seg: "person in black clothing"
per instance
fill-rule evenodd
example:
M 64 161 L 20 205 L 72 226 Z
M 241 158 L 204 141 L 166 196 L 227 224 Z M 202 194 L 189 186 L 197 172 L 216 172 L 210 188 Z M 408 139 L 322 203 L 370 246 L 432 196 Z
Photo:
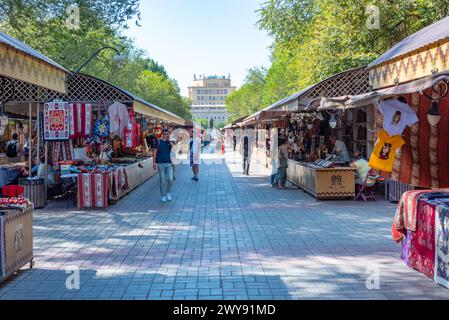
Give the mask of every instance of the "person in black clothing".
M 251 155 L 252 151 L 250 138 L 246 133 L 242 138 L 241 146 L 240 146 L 242 157 L 243 170 L 243 174 L 248 175 L 249 175 L 249 171 Z
M 171 151 L 176 143 L 170 140 L 170 134 L 168 129 L 163 129 L 162 138 L 156 142 L 153 158 L 153 168 L 158 171 L 160 180 L 160 186 L 161 200 L 162 202 L 171 201 L 172 199 L 170 192 L 173 184 L 174 176 L 173 164 L 171 160 Z
M 18 153 L 19 155 L 19 147 L 18 134 L 16 133 L 14 133 L 11 140 L 7 143 L 7 148 L 6 155 L 8 159 L 9 162 L 18 162 L 19 160 Z
M 237 138 L 235 134 L 233 137 L 233 150 L 236 151 Z

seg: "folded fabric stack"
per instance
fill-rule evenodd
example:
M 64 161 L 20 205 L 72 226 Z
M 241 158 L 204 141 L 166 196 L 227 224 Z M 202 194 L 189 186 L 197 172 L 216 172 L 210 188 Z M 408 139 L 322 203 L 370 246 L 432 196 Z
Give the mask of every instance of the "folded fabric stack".
M 399 243 L 405 238 L 406 230 L 416 231 L 417 216 L 418 202 L 422 197 L 431 197 L 433 193 L 437 196 L 448 193 L 449 189 L 441 189 L 437 190 L 414 190 L 405 192 L 402 196 L 397 208 L 391 231 L 393 240 L 398 243 Z
M 398 205 L 398 212 L 402 212 L 404 216 L 402 220 L 406 222 L 403 229 L 397 231 L 398 237 L 403 234 L 401 259 L 410 267 L 421 272 L 442 286 L 449 288 L 449 192 L 436 191 L 420 193 L 418 198 L 418 193 L 414 193 L 414 197 L 409 194 L 402 197 L 403 200 L 409 198 L 406 202 L 413 198 L 416 203 L 407 202 L 408 206 L 404 208 L 404 203 Z M 397 216 L 393 228 L 394 230 L 396 226 L 396 222 L 401 220 Z M 414 224 L 415 230 L 411 229 Z

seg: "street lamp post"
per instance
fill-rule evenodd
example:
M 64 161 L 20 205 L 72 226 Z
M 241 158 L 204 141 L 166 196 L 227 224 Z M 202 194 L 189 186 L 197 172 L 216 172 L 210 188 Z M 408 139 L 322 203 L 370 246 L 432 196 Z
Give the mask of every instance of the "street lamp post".
M 120 53 L 116 48 L 108 46 L 106 46 L 99 49 L 85 62 L 71 75 L 76 74 L 77 74 L 94 58 L 102 51 L 106 49 L 110 49 L 116 52 L 117 53 L 114 57 L 114 61 L 116 62 L 118 67 L 120 67 L 124 59 L 124 56 L 120 54 Z

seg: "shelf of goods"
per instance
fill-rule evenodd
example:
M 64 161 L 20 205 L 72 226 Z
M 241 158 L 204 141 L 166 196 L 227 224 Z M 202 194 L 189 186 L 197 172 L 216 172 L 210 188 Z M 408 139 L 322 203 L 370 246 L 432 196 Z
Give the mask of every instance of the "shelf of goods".
M 33 206 L 29 202 L 27 205 L 21 208 L 10 208 L 0 207 L 0 283 L 4 281 L 14 273 L 24 266 L 29 263 L 31 268 L 33 265 Z
M 300 163 L 289 159 L 288 164 L 287 175 L 289 180 L 294 184 L 319 200 L 334 199 L 354 199 L 355 195 L 355 169 L 343 167 L 331 168 L 321 168 L 304 163 Z

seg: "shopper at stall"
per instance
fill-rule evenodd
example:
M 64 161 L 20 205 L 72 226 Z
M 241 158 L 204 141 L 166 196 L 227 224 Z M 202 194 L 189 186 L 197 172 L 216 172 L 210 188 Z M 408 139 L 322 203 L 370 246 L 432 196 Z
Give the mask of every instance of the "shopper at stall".
M 287 180 L 287 171 L 288 147 L 287 140 L 285 137 L 281 137 L 279 140 L 278 157 L 278 166 L 276 175 L 274 181 L 273 186 L 281 189 L 285 189 Z
M 236 151 L 237 139 L 236 135 L 234 134 L 232 138 L 233 140 L 233 149 L 234 153 Z
M 249 175 L 249 169 L 251 160 L 252 148 L 252 140 L 250 134 L 247 132 L 245 132 L 242 137 L 241 140 L 240 147 L 240 151 L 242 155 L 243 173 L 243 174 L 248 175 Z
M 190 131 L 190 141 L 189 146 L 190 164 L 192 168 L 193 173 L 194 177 L 190 180 L 193 180 L 197 182 L 199 181 L 199 163 L 200 151 L 201 143 L 200 139 L 198 135 L 194 135 L 194 130 Z
M 176 143 L 170 140 L 170 133 L 168 129 L 163 129 L 162 134 L 162 138 L 156 142 L 156 148 L 154 149 L 153 166 L 154 170 L 158 171 L 160 181 L 160 185 L 161 201 L 164 202 L 171 201 L 172 199 L 170 193 L 173 183 L 174 177 L 173 168 L 173 164 L 171 158 L 171 151 Z
M 333 151 L 330 153 L 337 156 L 341 162 L 345 162 L 348 163 L 351 161 L 350 158 L 349 153 L 347 149 L 346 144 L 342 141 L 338 139 L 334 136 L 332 136 L 330 140 L 330 141 L 333 146 Z
M 19 158 L 18 155 L 20 150 L 19 149 L 19 145 L 18 134 L 16 133 L 14 133 L 12 137 L 12 140 L 9 141 L 6 146 L 6 155 L 7 157 L 9 162 L 18 162 Z

